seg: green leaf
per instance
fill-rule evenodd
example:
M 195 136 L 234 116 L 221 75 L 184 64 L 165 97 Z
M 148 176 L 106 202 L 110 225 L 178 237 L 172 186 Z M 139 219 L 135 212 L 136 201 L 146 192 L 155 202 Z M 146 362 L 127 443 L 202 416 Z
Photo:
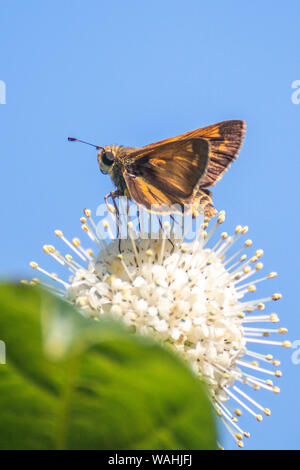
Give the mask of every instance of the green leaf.
M 6 344 L 6 364 L 0 364 L 0 449 L 211 449 L 215 448 L 215 436 L 212 410 L 203 385 L 177 356 L 150 339 L 131 333 L 122 325 L 106 317 L 98 321 L 85 318 L 70 304 L 38 288 L 20 285 L 1 285 L 0 290 L 0 339 Z

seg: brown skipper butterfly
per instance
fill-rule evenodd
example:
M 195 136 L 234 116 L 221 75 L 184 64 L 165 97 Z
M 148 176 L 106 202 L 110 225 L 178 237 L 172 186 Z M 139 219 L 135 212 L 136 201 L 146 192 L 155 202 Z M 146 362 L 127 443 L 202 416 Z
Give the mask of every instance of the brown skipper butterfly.
M 187 205 L 191 206 L 194 215 L 201 213 L 210 218 L 217 214 L 213 205 L 209 188 L 217 182 L 237 157 L 242 143 L 246 128 L 245 122 L 241 120 L 229 120 L 191 131 L 172 138 L 160 141 L 141 148 L 134 148 L 115 145 L 101 147 L 93 145 L 99 150 L 98 157 L 98 162 L 100 169 L 103 173 L 110 174 L 111 178 L 117 189 L 112 192 L 104 198 L 112 197 L 127 196 L 151 212 L 164 213 L 168 208 L 176 206 L 182 209 Z M 69 136 L 68 140 L 88 143 Z

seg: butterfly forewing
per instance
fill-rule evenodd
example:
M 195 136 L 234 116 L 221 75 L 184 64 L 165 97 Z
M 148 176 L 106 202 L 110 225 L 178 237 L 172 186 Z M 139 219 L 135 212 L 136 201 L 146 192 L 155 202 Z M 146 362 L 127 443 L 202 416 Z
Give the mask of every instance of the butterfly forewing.
M 210 145 L 209 160 L 207 171 L 201 182 L 201 187 L 204 188 L 213 186 L 223 175 L 225 171 L 229 168 L 231 164 L 237 157 L 242 144 L 246 128 L 245 122 L 240 120 L 234 120 L 232 121 L 226 121 L 200 129 L 202 138 L 207 139 Z

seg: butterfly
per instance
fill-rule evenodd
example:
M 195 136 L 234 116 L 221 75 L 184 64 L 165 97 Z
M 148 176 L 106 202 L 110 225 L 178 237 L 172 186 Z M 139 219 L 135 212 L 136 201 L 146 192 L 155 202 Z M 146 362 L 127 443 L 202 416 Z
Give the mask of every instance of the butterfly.
M 217 213 L 212 201 L 212 194 L 209 189 L 220 179 L 231 164 L 237 157 L 242 144 L 246 128 L 245 122 L 241 120 L 228 120 L 192 131 L 139 148 L 111 145 L 103 147 L 95 146 L 99 150 L 98 157 L 98 162 L 101 172 L 110 175 L 116 189 L 106 196 L 105 201 L 109 197 L 127 196 L 148 211 L 160 214 L 190 207 L 194 215 L 201 213 L 208 217 L 213 217 Z M 68 137 L 72 141 L 78 141 L 78 139 Z

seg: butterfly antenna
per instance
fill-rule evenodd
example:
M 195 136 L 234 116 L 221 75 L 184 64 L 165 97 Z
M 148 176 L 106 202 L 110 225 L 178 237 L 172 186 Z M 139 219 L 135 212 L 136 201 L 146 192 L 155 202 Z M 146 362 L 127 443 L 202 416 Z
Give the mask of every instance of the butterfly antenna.
M 103 147 L 95 145 L 85 141 L 77 139 L 77 138 L 72 137 L 68 137 L 68 141 L 71 142 L 77 142 L 84 143 L 84 144 L 92 146 L 97 149 L 104 149 Z

